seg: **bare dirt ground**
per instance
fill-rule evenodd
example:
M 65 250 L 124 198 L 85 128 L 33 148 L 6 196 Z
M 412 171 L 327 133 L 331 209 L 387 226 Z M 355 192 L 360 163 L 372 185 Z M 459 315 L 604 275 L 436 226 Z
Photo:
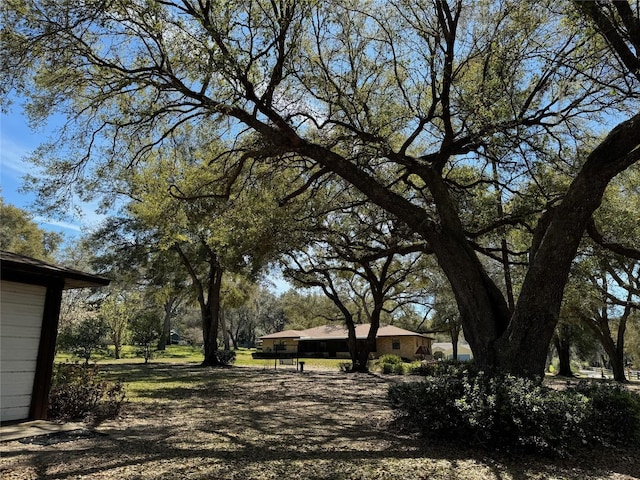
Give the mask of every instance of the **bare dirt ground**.
M 204 369 L 194 366 L 160 364 L 149 367 L 160 384 L 138 395 L 139 401 L 127 403 L 118 419 L 104 422 L 95 428 L 69 434 L 0 444 L 0 475 L 2 479 L 306 479 L 471 479 L 640 479 L 640 452 L 629 450 L 588 452 L 572 458 L 553 460 L 531 456 L 514 456 L 423 441 L 420 437 L 400 433 L 393 422 L 393 413 L 388 406 L 386 392 L 389 384 L 403 378 L 324 371 L 304 372 L 248 368 Z

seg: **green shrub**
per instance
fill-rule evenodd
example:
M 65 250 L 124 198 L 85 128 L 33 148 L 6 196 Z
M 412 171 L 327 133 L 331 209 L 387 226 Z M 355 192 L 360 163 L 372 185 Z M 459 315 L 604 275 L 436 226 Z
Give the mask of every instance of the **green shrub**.
M 424 376 L 429 375 L 430 369 L 430 364 L 421 362 L 413 362 L 409 367 L 408 373 L 411 375 Z
M 379 357 L 378 362 L 380 364 L 390 364 L 394 365 L 397 364 L 401 364 L 403 363 L 402 359 L 398 356 L 393 354 L 386 354 Z
M 216 353 L 217 358 L 220 365 L 230 365 L 235 362 L 236 356 L 236 350 L 218 350 Z
M 402 360 L 399 356 L 391 354 L 385 354 L 378 359 L 377 364 L 383 374 L 401 374 L 401 375 L 405 373 L 405 368 L 404 364 Z
M 426 436 L 450 439 L 473 445 L 558 455 L 564 455 L 573 449 L 588 445 L 619 445 L 637 442 L 640 429 L 640 397 L 619 386 L 608 388 L 587 384 L 564 391 L 555 391 L 533 380 L 506 375 L 487 375 L 482 372 L 461 374 L 454 369 L 448 373 L 438 376 L 426 377 L 424 381 L 392 385 L 389 390 L 389 399 L 401 418 L 408 420 L 407 425 L 418 426 Z
M 413 375 L 430 376 L 451 375 L 461 377 L 470 373 L 474 375 L 478 373 L 474 363 L 469 361 L 449 360 L 441 360 L 432 362 L 422 363 L 422 362 L 411 367 L 410 372 Z
M 406 370 L 408 374 L 413 375 L 417 375 L 416 371 L 420 370 L 423 364 L 421 361 L 413 361 L 406 366 Z
M 113 418 L 117 416 L 125 399 L 125 393 L 123 383 L 104 380 L 101 376 L 97 366 L 70 364 L 56 364 L 54 369 L 49 399 L 49 418 L 63 420 L 89 420 L 93 418 Z
M 392 374 L 394 370 L 394 364 L 384 363 L 380 365 L 381 371 L 384 374 Z
M 75 356 L 84 359 L 87 366 L 93 354 L 99 350 L 108 331 L 108 325 L 101 316 L 87 316 L 72 324 L 68 325 L 60 330 L 57 340 L 58 347 L 62 350 L 70 352 Z
M 586 439 L 592 443 L 607 445 L 621 445 L 627 443 L 640 443 L 640 395 L 630 391 L 620 384 L 612 382 L 593 382 L 581 381 L 578 385 L 568 390 L 584 395 L 591 400 L 591 408 L 585 426 L 585 431 L 590 438 Z
M 425 381 L 421 382 L 403 383 L 396 384 L 391 386 L 388 393 L 391 405 L 400 412 L 400 416 L 407 420 L 407 425 L 417 426 L 426 434 L 432 433 L 443 438 L 454 438 L 460 435 L 464 436 L 462 420 L 455 407 L 455 400 L 463 395 L 462 380 L 450 377 L 441 376 L 439 377 L 430 377 Z
M 407 372 L 405 371 L 407 371 L 404 363 L 394 364 L 393 367 L 392 371 L 394 374 L 403 375 Z

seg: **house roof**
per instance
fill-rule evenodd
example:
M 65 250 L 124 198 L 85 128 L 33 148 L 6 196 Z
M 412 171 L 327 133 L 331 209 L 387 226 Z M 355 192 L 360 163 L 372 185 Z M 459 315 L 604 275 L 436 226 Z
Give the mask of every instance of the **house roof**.
M 438 342 L 432 344 L 432 352 L 441 351 L 448 354 L 453 353 L 453 346 L 451 342 Z M 458 342 L 457 347 L 458 353 L 468 354 L 472 353 L 471 349 L 468 343 Z
M 348 331 L 345 326 L 337 325 L 325 325 L 304 330 L 288 330 L 260 337 L 262 339 L 273 339 L 296 338 L 300 340 L 320 340 L 343 339 L 348 338 Z M 389 325 L 387 326 L 382 326 L 378 329 L 377 336 L 378 337 L 421 336 L 419 337 L 431 338 L 422 334 L 410 331 L 394 326 Z M 356 327 L 356 338 L 361 339 L 367 338 L 370 328 L 370 324 L 358 324 Z
M 64 289 L 69 289 L 100 286 L 104 286 L 110 283 L 108 279 L 98 276 L 77 270 L 52 264 L 33 258 L 5 251 L 0 251 L 0 276 L 5 280 L 25 283 L 48 284 L 55 281 L 64 281 Z
M 260 337 L 260 339 L 268 339 L 289 338 L 298 338 L 302 335 L 302 331 L 296 330 L 286 330 L 284 331 L 278 332 L 263 336 Z

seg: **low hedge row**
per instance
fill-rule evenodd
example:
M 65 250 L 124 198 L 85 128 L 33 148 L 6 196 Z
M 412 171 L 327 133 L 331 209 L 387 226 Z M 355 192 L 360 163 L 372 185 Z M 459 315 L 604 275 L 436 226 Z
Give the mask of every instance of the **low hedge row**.
M 617 384 L 583 382 L 574 387 L 561 391 L 551 389 L 534 380 L 506 375 L 495 375 L 455 368 L 435 376 L 427 376 L 423 381 L 395 384 L 389 388 L 389 400 L 407 427 L 420 429 L 427 436 L 448 439 L 472 445 L 481 445 L 489 448 L 542 453 L 562 456 L 584 446 L 600 446 L 640 444 L 640 396 Z

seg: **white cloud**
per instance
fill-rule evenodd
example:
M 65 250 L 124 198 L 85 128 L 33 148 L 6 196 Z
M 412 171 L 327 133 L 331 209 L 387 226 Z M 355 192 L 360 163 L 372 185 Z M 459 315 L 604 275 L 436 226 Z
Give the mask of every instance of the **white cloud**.
M 23 159 L 30 151 L 22 145 L 3 135 L 0 139 L 0 163 L 2 168 L 3 174 L 12 174 L 15 176 L 21 176 L 29 173 L 33 173 L 34 167 Z
M 60 221 L 40 216 L 34 217 L 34 221 L 40 225 L 47 225 L 61 228 L 66 230 L 70 230 L 80 232 L 82 231 L 82 227 L 78 225 L 68 222 Z

